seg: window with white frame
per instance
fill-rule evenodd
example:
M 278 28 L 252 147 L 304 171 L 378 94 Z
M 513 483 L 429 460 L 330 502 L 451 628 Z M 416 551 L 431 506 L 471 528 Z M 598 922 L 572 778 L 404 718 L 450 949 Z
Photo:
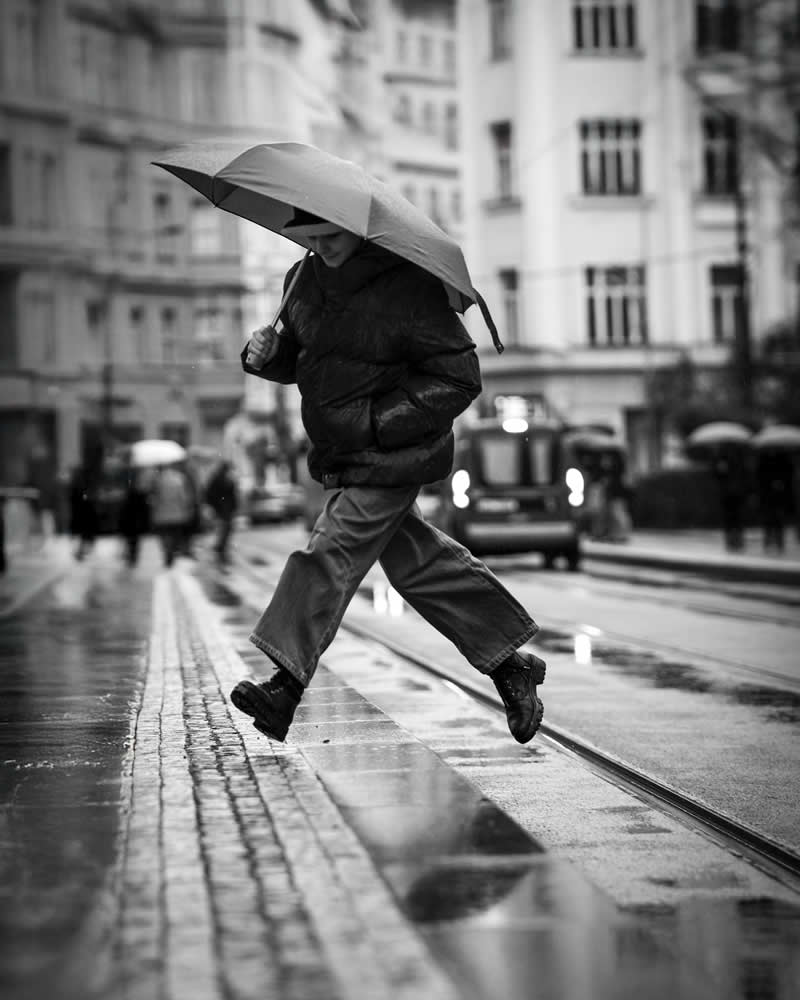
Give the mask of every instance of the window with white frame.
M 508 346 L 519 345 L 519 273 L 517 269 L 503 269 L 499 273 L 502 301 L 502 314 L 504 326 L 503 333 L 504 339 Z
M 164 261 L 171 261 L 175 259 L 177 247 L 176 239 L 177 233 L 177 226 L 174 219 L 172 198 L 168 191 L 158 189 L 153 195 L 153 213 L 155 246 L 158 259 Z
M 706 194 L 731 196 L 735 194 L 738 186 L 740 148 L 738 122 L 734 116 L 707 112 L 702 119 L 703 164 L 703 189 Z
M 401 94 L 397 96 L 395 106 L 394 117 L 396 121 L 405 124 L 410 124 L 412 116 L 411 103 L 410 97 L 406 94 Z
M 511 0 L 488 0 L 489 38 L 489 51 L 490 59 L 496 61 L 508 59 L 512 53 L 511 36 Z
M 499 200 L 510 200 L 513 196 L 512 157 L 512 127 L 509 121 L 495 122 L 490 126 L 492 138 L 495 164 L 496 195 Z
M 436 109 L 433 101 L 426 101 L 423 106 L 422 116 L 422 120 L 424 131 L 433 135 L 436 131 Z
M 220 254 L 222 249 L 221 230 L 221 213 L 210 202 L 202 198 L 194 198 L 191 204 L 190 229 L 191 253 L 196 256 L 216 256 Z
M 54 364 L 57 359 L 56 321 L 53 295 L 51 290 L 39 287 L 29 290 L 26 294 L 24 303 L 26 338 L 31 340 L 37 346 L 39 354 L 39 361 L 44 364 Z
M 397 30 L 395 37 L 395 51 L 397 62 L 401 64 L 407 62 L 408 52 L 408 37 L 405 30 Z
M 621 347 L 640 346 L 647 343 L 646 293 L 645 270 L 643 266 L 590 266 L 585 269 L 585 284 L 587 319 L 587 338 L 591 347 Z
M 445 74 L 451 78 L 456 76 L 457 55 L 455 42 L 451 39 L 445 39 L 442 44 L 442 54 L 443 66 Z
M 444 138 L 446 148 L 453 150 L 458 149 L 459 145 L 459 128 L 458 105 L 455 103 L 448 103 L 445 108 Z
M 194 314 L 194 356 L 201 361 L 208 362 L 222 360 L 226 357 L 226 315 L 218 300 L 212 296 L 198 301 L 195 307 Z
M 641 123 L 636 119 L 594 119 L 580 121 L 579 128 L 581 147 L 581 179 L 583 193 L 587 195 L 639 195 L 641 191 Z
M 741 46 L 742 15 L 743 13 L 741 0 L 695 0 L 695 38 L 697 51 L 701 54 L 738 51 Z
M 421 66 L 426 68 L 430 67 L 432 60 L 432 56 L 433 50 L 431 37 L 426 34 L 421 34 L 418 39 L 419 55 L 419 62 Z
M 741 313 L 742 296 L 741 273 L 738 265 L 719 265 L 711 265 L 710 272 L 711 318 L 712 338 L 715 344 L 732 343 L 735 339 Z
M 573 0 L 572 6 L 573 24 L 573 45 L 577 51 L 608 52 L 630 51 L 637 47 L 637 32 L 636 3 L 632 0 L 618 0 L 612 3 L 607 0 Z

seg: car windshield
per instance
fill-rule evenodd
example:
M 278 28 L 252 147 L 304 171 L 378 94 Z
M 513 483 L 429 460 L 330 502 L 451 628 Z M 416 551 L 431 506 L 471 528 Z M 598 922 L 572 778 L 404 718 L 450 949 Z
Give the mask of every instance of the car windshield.
M 476 442 L 483 485 L 494 487 L 529 486 L 547 486 L 557 481 L 557 438 L 550 432 L 534 432 L 523 434 L 513 434 L 502 432 L 493 432 L 480 435 Z

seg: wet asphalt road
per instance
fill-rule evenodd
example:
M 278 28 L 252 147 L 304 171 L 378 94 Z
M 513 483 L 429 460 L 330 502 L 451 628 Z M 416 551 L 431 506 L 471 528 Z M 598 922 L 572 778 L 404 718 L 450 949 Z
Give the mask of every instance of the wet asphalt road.
M 113 562 L 82 566 L 16 616 L 0 622 L 0 762 L 0 995 L 9 1000 L 86 997 L 86 982 L 81 955 L 93 949 L 100 968 L 105 936 L 103 910 L 111 905 L 113 890 L 108 881 L 115 856 L 125 794 L 124 770 L 132 713 L 142 681 L 150 622 L 151 574 L 142 568 L 132 573 Z

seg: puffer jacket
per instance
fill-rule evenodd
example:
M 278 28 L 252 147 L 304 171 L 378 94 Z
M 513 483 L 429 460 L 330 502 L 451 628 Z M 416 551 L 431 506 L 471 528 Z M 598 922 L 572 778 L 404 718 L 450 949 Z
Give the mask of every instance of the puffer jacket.
M 277 351 L 260 371 L 246 364 L 246 346 L 241 356 L 245 372 L 283 384 L 297 383 L 301 395 L 303 423 L 311 444 L 308 461 L 310 475 L 326 487 L 363 485 L 384 486 L 422 485 L 444 478 L 450 471 L 453 455 L 453 420 L 479 395 L 482 383 L 474 344 L 449 302 L 441 282 L 420 268 L 372 244 L 366 244 L 340 268 L 327 268 L 318 256 L 310 257 L 282 314 L 284 325 Z M 300 263 L 287 273 L 285 288 Z

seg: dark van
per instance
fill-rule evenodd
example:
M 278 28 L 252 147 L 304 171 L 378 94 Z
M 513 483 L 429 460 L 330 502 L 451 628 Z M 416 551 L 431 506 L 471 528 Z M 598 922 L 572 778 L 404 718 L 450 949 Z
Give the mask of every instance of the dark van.
M 546 567 L 552 568 L 558 557 L 564 557 L 569 570 L 577 570 L 580 563 L 578 512 L 583 502 L 583 481 L 579 470 L 567 468 L 567 454 L 563 444 L 564 428 L 553 421 L 505 420 L 476 420 L 457 429 L 455 457 L 452 474 L 440 485 L 437 507 L 428 514 L 432 521 L 477 554 L 497 554 L 534 551 L 542 553 Z

